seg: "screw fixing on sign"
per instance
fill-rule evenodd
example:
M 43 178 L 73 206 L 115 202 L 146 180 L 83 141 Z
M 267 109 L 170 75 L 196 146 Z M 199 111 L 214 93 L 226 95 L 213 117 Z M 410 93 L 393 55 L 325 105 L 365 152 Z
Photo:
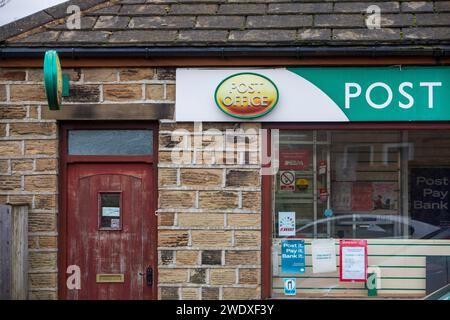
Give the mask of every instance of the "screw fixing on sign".
M 46 95 L 49 107 L 49 109 L 54 110 L 59 110 L 61 104 L 62 96 L 68 96 L 68 78 L 62 74 L 60 62 L 57 52 L 53 50 L 45 52 L 44 65 L 44 82 Z

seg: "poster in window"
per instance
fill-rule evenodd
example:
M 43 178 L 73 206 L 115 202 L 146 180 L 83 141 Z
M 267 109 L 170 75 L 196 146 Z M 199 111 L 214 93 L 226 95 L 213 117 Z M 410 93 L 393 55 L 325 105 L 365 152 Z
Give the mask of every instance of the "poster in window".
M 338 211 L 351 211 L 352 189 L 352 182 L 333 182 L 331 192 L 332 206 L 333 210 Z
M 310 161 L 309 162 L 310 155 L 310 151 L 307 149 L 282 149 L 279 154 L 280 162 L 280 170 L 308 170 Z
M 280 171 L 280 191 L 295 191 L 295 171 Z
M 296 278 L 284 278 L 284 294 L 290 296 L 295 296 L 296 294 Z
M 327 161 L 325 160 L 320 160 L 319 163 L 318 169 L 319 167 L 318 174 L 321 175 L 325 175 L 327 171 Z
M 313 273 L 327 273 L 336 271 L 336 256 L 335 243 L 334 239 L 316 239 L 311 242 L 312 259 Z
M 439 227 L 450 227 L 449 193 L 450 191 L 450 168 L 412 168 L 410 172 L 410 209 L 412 219 L 421 221 Z
M 354 182 L 352 186 L 352 211 L 373 211 L 373 187 L 372 183 L 360 182 Z
M 305 273 L 305 245 L 304 240 L 281 240 L 281 272 L 287 274 L 301 274 Z
M 120 207 L 102 207 L 102 216 L 107 217 L 119 217 L 120 215 Z
M 294 212 L 279 212 L 278 214 L 279 236 L 295 236 L 296 234 L 296 213 Z
M 373 184 L 373 210 L 398 210 L 398 184 L 390 182 L 377 182 Z
M 367 268 L 368 264 L 367 247 L 367 240 L 340 240 L 340 281 L 347 282 L 365 282 L 367 278 Z
M 115 229 L 119 229 L 120 227 L 120 219 L 111 219 L 111 225 L 110 227 Z

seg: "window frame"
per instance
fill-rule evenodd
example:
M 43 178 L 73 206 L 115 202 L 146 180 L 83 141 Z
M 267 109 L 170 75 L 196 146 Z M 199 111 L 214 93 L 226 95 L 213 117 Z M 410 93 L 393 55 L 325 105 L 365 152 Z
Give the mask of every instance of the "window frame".
M 123 191 L 121 190 L 102 190 L 97 193 L 98 203 L 98 230 L 101 231 L 122 231 L 123 229 Z M 102 220 L 103 216 L 102 209 L 102 195 L 104 194 L 118 194 L 119 196 L 119 207 L 120 211 L 119 212 L 120 226 L 117 228 L 106 227 L 102 227 Z
M 345 130 L 366 131 L 381 130 L 396 130 L 425 131 L 450 130 L 450 122 L 424 122 L 352 122 L 344 123 L 340 122 L 334 123 L 272 123 L 273 122 L 262 123 L 262 129 L 265 129 L 266 139 L 262 139 L 265 143 L 261 146 L 262 154 L 269 159 L 271 158 L 271 129 L 286 130 L 328 130 L 332 131 Z M 262 299 L 266 299 L 271 298 L 272 294 L 271 290 L 272 284 L 272 209 L 273 201 L 272 197 L 273 175 L 262 175 L 261 200 L 262 215 L 261 254 L 261 295 Z M 270 164 L 262 166 L 270 168 Z
M 136 154 L 129 153 L 117 154 L 119 153 L 108 152 L 95 154 L 83 153 L 71 153 L 71 142 L 80 138 L 79 135 L 77 138 L 77 132 L 89 132 L 89 135 L 94 136 L 96 135 L 91 133 L 94 131 L 98 134 L 105 133 L 113 133 L 115 134 L 123 131 L 136 133 L 138 131 L 142 133 L 144 132 L 149 136 L 145 138 L 153 139 L 153 133 L 151 129 L 125 129 L 121 128 L 115 129 L 88 129 L 69 129 L 67 133 L 68 133 L 67 149 L 66 151 L 69 156 L 111 156 L 115 157 L 116 156 L 120 157 L 127 156 L 147 156 L 152 154 L 154 150 L 153 149 L 152 141 L 144 140 L 150 142 L 145 146 L 150 148 L 149 153 L 134 153 Z M 120 144 L 123 145 L 126 140 L 122 139 Z M 75 148 L 77 147 L 73 146 Z
M 142 122 L 136 121 L 128 123 L 129 122 L 108 121 L 110 122 L 95 123 L 95 125 L 89 122 L 81 123 L 70 122 L 63 125 L 61 132 L 61 152 L 65 157 L 66 163 L 95 162 L 143 162 L 152 164 L 156 162 L 157 145 L 158 139 L 157 126 L 149 124 L 148 122 Z M 152 154 L 146 155 L 70 155 L 68 148 L 68 139 L 70 130 L 152 130 L 153 141 L 152 146 Z

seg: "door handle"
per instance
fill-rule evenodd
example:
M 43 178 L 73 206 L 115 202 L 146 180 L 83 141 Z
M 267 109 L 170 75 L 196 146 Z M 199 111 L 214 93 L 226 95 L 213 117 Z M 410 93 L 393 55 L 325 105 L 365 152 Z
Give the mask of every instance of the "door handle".
M 153 268 L 149 266 L 146 270 L 146 282 L 147 286 L 152 287 L 153 283 Z

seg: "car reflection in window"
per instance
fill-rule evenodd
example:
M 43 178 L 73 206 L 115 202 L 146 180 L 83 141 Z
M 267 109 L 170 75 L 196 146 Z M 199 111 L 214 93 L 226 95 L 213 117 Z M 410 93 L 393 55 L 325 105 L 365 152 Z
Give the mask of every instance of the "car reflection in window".
M 424 239 L 446 239 L 450 238 L 450 231 L 446 228 L 442 228 L 420 221 L 411 219 L 404 217 L 391 215 L 353 214 L 345 214 L 329 218 L 321 219 L 296 229 L 296 237 L 301 238 L 325 238 L 329 237 L 342 238 L 401 238 Z

